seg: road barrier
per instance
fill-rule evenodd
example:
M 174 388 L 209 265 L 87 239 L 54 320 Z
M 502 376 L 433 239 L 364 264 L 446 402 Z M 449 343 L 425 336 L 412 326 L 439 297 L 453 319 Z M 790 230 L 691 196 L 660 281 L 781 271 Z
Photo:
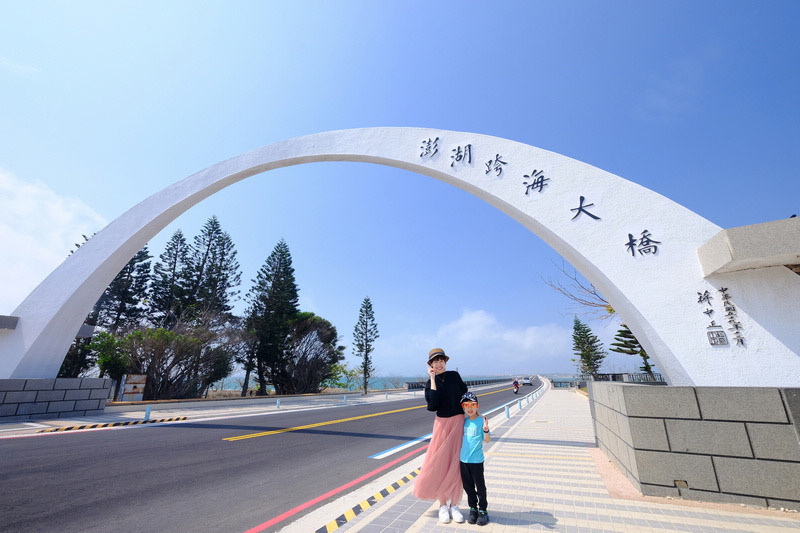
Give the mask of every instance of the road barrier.
M 523 399 L 529 405 L 531 401 L 540 397 L 545 391 L 544 381 L 539 377 L 539 386 L 531 393 L 521 398 L 510 401 L 483 414 L 488 415 L 496 411 L 503 409 L 507 419 L 511 417 L 510 408 L 511 404 L 517 403 L 518 409 L 521 412 L 523 408 Z
M 464 383 L 469 387 L 480 385 L 499 383 L 514 380 L 509 376 L 504 377 L 491 378 L 475 380 L 465 380 Z M 418 381 L 414 382 L 406 382 L 407 390 L 421 390 L 425 388 L 427 381 Z

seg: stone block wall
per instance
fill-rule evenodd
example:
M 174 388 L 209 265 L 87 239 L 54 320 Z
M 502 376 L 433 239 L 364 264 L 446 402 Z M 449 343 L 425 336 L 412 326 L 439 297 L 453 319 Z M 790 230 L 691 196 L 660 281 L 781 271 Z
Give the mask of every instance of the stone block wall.
M 112 380 L 107 378 L 55 378 L 53 379 L 0 379 L 0 422 L 24 421 L 40 419 L 96 415 L 104 412 L 106 400 L 109 396 Z
M 664 496 L 712 502 L 735 503 L 800 510 L 800 389 L 732 387 L 660 387 L 591 381 L 589 387 L 591 408 L 597 444 L 644 495 Z

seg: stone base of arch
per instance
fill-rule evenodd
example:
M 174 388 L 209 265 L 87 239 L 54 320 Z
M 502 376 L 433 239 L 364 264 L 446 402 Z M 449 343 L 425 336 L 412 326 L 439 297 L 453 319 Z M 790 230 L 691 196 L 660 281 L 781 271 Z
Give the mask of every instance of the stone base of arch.
M 0 423 L 9 422 L 97 415 L 103 414 L 113 381 L 109 378 L 56 378 L 52 379 L 0 379 Z
M 722 503 L 733 503 L 800 511 L 800 388 L 738 387 L 658 387 L 600 382 L 589 383 L 590 402 L 597 444 L 604 453 L 643 495 Z

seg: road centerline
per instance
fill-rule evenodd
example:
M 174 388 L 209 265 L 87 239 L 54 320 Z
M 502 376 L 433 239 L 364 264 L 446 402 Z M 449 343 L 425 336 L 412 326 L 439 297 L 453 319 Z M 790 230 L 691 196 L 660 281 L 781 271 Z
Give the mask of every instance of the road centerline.
M 347 422 L 380 416 L 418 409 L 426 406 L 424 405 L 411 407 L 352 417 L 309 424 L 301 426 L 296 426 L 287 428 L 283 428 L 269 431 L 224 438 L 222 440 L 231 442 L 273 435 L 283 433 L 319 427 Z

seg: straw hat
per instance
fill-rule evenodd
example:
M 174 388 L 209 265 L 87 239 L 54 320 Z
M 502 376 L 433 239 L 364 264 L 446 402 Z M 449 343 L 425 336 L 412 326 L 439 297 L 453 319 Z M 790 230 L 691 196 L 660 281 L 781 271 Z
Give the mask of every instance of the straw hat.
M 428 357 L 428 365 L 430 365 L 432 359 L 439 357 L 444 357 L 445 362 L 449 361 L 449 357 L 445 353 L 443 349 L 439 348 L 435 348 L 430 351 Z

